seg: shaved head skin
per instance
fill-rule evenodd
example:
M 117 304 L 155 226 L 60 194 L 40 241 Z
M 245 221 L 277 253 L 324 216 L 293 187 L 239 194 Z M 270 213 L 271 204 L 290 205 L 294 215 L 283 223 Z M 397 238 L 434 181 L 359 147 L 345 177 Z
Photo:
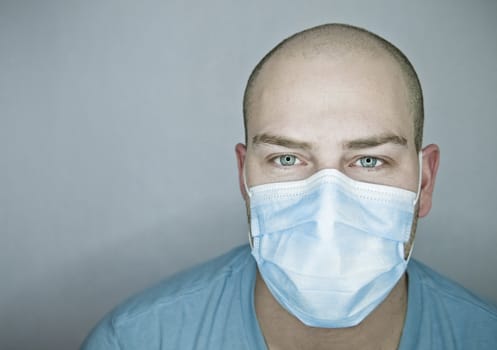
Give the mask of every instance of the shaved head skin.
M 305 30 L 285 39 L 269 52 L 257 65 L 252 72 L 248 80 L 244 95 L 243 110 L 246 142 L 248 145 L 248 123 L 257 108 L 261 82 L 265 80 L 265 76 L 277 69 L 273 63 L 285 59 L 311 60 L 318 58 L 333 61 L 347 61 L 352 59 L 371 60 L 388 60 L 397 70 L 405 88 L 405 95 L 412 119 L 416 151 L 421 150 L 424 118 L 422 90 L 415 70 L 405 55 L 396 47 L 384 39 L 364 29 L 344 24 L 326 24 Z

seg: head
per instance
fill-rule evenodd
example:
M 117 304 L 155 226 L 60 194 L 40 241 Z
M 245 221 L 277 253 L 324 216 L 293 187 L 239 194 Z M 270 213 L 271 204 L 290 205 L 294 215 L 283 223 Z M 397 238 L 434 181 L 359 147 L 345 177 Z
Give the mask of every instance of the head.
M 248 187 L 260 184 L 304 179 L 325 168 L 333 168 L 356 180 L 398 187 L 413 191 L 417 191 L 419 170 L 418 153 L 422 151 L 423 163 L 418 216 L 426 216 L 430 210 L 433 188 L 439 160 L 439 152 L 436 144 L 422 148 L 423 110 L 422 92 L 416 73 L 407 58 L 389 42 L 363 29 L 341 24 L 328 24 L 303 31 L 284 40 L 266 55 L 252 72 L 245 91 L 243 107 L 246 143 L 236 145 L 241 191 L 248 202 L 243 183 L 245 174 Z

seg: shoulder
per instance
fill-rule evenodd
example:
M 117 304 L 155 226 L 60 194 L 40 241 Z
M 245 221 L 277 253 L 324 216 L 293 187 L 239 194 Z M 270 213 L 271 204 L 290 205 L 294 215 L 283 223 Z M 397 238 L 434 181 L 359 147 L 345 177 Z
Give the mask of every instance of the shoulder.
M 493 320 L 497 322 L 497 307 L 488 301 L 485 300 L 473 293 L 456 282 L 442 275 L 419 261 L 413 260 L 409 263 L 408 272 L 409 280 L 420 285 L 426 295 L 448 304 L 462 308 L 471 310 L 475 313 Z
M 173 335 L 186 325 L 193 327 L 197 319 L 206 317 L 206 311 L 221 299 L 225 300 L 230 298 L 231 291 L 236 285 L 232 280 L 240 277 L 243 270 L 250 270 L 253 264 L 250 253 L 250 249 L 246 246 L 240 246 L 223 255 L 185 271 L 178 273 L 154 286 L 127 300 L 105 316 L 93 330 L 85 342 L 87 344 L 102 342 L 110 345 L 111 341 L 117 343 L 118 339 L 126 343 L 138 340 L 143 341 L 140 337 L 147 336 L 151 339 L 158 339 L 168 334 Z M 105 345 L 100 347 L 84 345 L 83 349 L 105 349 Z M 118 349 L 115 345 L 112 349 Z
M 459 348 L 494 349 L 497 342 L 497 309 L 495 305 L 479 297 L 457 283 L 445 277 L 418 261 L 411 260 L 407 269 L 409 283 L 408 292 L 408 305 L 404 336 L 405 348 Z
M 176 304 L 179 299 L 188 298 L 192 296 L 208 292 L 206 291 L 215 286 L 219 283 L 223 284 L 226 279 L 232 277 L 250 261 L 250 250 L 245 246 L 240 246 L 222 255 L 184 271 L 178 273 L 162 281 L 158 284 L 129 299 L 115 309 L 113 314 L 116 319 L 138 316 L 142 313 L 146 313 L 158 306 L 164 307 L 170 304 Z

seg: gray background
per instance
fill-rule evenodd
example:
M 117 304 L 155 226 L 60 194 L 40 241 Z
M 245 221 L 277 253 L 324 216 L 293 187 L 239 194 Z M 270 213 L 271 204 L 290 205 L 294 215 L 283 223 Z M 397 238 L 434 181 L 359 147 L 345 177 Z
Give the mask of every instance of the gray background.
M 116 303 L 169 275 L 245 242 L 247 229 L 242 200 L 238 188 L 233 144 L 242 140 L 241 99 L 246 78 L 257 61 L 281 39 L 303 28 L 336 20 L 366 27 L 394 42 L 411 58 L 422 80 L 426 101 L 426 122 L 425 143 L 439 143 L 443 155 L 431 215 L 420 222 L 415 256 L 485 297 L 497 302 L 497 184 L 497 121 L 497 1 L 215 1 L 0 1 L 0 349 L 75 349 L 96 321 Z

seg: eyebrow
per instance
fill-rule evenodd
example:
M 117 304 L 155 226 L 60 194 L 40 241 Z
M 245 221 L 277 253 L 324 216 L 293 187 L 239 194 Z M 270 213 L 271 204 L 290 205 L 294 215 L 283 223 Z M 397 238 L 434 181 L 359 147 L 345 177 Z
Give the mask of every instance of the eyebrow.
M 405 137 L 392 134 L 385 134 L 387 135 L 382 135 L 353 140 L 344 142 L 343 145 L 343 149 L 356 150 L 375 147 L 389 143 L 403 146 L 407 146 L 407 141 Z
M 268 144 L 273 145 L 280 146 L 288 148 L 297 149 L 309 150 L 313 147 L 310 143 L 297 140 L 285 137 L 263 133 L 253 137 L 252 141 L 254 145 Z
M 342 144 L 343 149 L 356 150 L 376 147 L 381 145 L 388 144 L 388 143 L 403 146 L 407 146 L 407 141 L 405 137 L 393 134 L 386 134 L 384 135 L 380 135 L 347 141 Z M 297 140 L 285 137 L 263 133 L 253 137 L 252 141 L 254 145 L 268 144 L 272 145 L 281 146 L 287 148 L 309 150 L 313 147 L 310 143 Z

